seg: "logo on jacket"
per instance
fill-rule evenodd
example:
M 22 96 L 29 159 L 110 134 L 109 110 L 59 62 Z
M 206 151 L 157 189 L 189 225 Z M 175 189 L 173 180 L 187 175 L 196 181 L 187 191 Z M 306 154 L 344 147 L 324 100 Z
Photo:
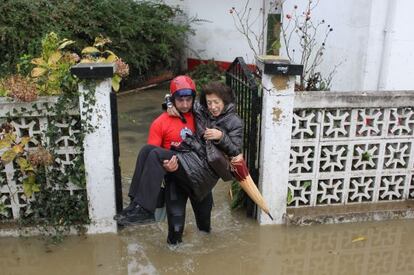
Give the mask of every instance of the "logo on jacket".
M 181 139 L 183 140 L 185 139 L 187 135 L 191 135 L 193 134 L 191 130 L 192 129 L 190 129 L 186 127 L 185 127 L 181 129 L 180 134 Z

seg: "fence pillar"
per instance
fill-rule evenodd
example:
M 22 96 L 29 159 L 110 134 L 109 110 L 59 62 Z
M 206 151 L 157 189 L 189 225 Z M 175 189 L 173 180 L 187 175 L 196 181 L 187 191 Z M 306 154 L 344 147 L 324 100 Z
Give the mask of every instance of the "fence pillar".
M 110 96 L 111 90 L 111 80 L 114 70 L 114 64 L 94 64 L 80 64 L 72 67 L 72 73 L 82 79 L 92 79 L 96 85 L 87 85 L 83 83 L 79 83 L 80 99 L 80 112 L 82 121 L 86 121 L 94 128 L 86 133 L 84 140 L 84 156 L 86 179 L 87 192 L 89 204 L 89 215 L 91 223 L 87 232 L 92 234 L 99 233 L 117 232 L 117 225 L 113 218 L 116 213 L 115 184 L 112 131 L 111 122 Z M 94 89 L 95 94 L 91 95 Z
M 302 65 L 294 65 L 285 60 L 281 60 L 274 56 L 258 57 L 257 63 L 258 67 L 262 74 L 263 99 L 262 112 L 261 137 L 260 168 L 259 187 L 274 219 L 273 221 L 265 214 L 260 210 L 258 214 L 258 219 L 260 224 L 280 224 L 284 223 L 284 214 L 286 213 L 290 152 L 291 136 L 294 96 L 295 75 L 302 72 Z

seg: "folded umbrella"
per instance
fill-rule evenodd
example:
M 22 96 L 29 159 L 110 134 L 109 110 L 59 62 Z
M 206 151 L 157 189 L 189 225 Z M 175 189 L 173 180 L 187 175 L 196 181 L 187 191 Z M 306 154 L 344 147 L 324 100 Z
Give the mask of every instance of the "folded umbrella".
M 269 216 L 272 221 L 273 219 L 270 213 L 269 209 L 264 199 L 250 175 L 246 164 L 244 160 L 236 162 L 232 162 L 231 165 L 232 171 L 235 177 L 239 182 L 241 187 L 252 200 Z

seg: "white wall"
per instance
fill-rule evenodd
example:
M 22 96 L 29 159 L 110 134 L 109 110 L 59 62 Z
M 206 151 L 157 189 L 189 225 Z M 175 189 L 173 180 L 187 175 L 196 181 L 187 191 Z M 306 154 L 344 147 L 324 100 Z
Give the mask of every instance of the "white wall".
M 332 83 L 332 90 L 348 91 L 355 90 L 391 90 L 413 89 L 411 77 L 414 73 L 414 29 L 411 22 L 412 12 L 414 8 L 414 0 L 320 0 L 318 6 L 312 13 L 312 19 L 316 22 L 323 19 L 332 26 L 333 30 L 327 42 L 324 61 L 321 65 L 321 70 L 324 75 L 328 75 L 336 64 L 342 64 L 338 68 Z M 178 4 L 190 16 L 195 16 L 210 22 L 203 22 L 195 26 L 196 35 L 189 37 L 189 47 L 197 53 L 190 51 L 186 54 L 191 58 L 209 59 L 213 58 L 219 61 L 233 61 L 236 56 L 243 56 L 248 63 L 254 63 L 254 56 L 245 39 L 235 28 L 232 17 L 229 12 L 232 6 L 241 10 L 246 0 L 212 0 L 208 1 L 196 0 L 165 0 L 167 4 Z M 307 0 L 285 0 L 286 11 L 290 11 L 295 4 L 299 6 L 298 10 L 303 10 Z M 257 12 L 264 5 L 262 0 L 251 0 L 252 10 Z M 261 19 L 254 27 L 259 30 Z M 295 47 L 293 41 L 291 47 Z
M 201 22 L 193 26 L 195 30 L 195 35 L 189 37 L 189 47 L 192 49 L 187 52 L 187 57 L 198 59 L 214 59 L 218 61 L 227 61 L 232 62 L 235 57 L 242 56 L 246 62 L 253 64 L 255 63 L 253 52 L 250 49 L 246 40 L 236 29 L 234 25 L 233 18 L 229 11 L 233 7 L 239 10 L 243 10 L 245 0 L 212 0 L 208 1 L 202 0 L 164 0 L 167 5 L 177 5 L 186 12 L 189 17 L 196 17 L 203 20 L 207 20 L 209 22 Z M 252 15 L 258 15 L 264 1 L 258 0 L 250 0 L 250 6 L 252 9 Z M 262 21 L 262 16 L 253 25 L 258 34 Z
M 391 22 L 389 52 L 385 51 L 384 58 L 388 58 L 389 62 L 387 68 L 386 66 L 387 71 L 384 76 L 384 84 L 378 88 L 383 89 L 413 89 L 414 87 L 413 77 L 414 73 L 414 29 L 412 23 L 413 19 L 414 1 L 406 0 L 395 0 L 395 11 L 394 24 Z
M 330 72 L 335 64 L 341 63 L 332 85 L 332 90 L 393 90 L 414 89 L 408 76 L 414 74 L 414 56 L 413 52 L 414 44 L 414 31 L 410 23 L 414 6 L 414 1 L 406 0 L 338 0 L 334 1 L 320 0 L 319 4 L 312 14 L 314 21 L 325 19 L 334 29 L 328 41 L 325 58 L 321 68 L 325 75 Z M 302 7 L 307 0 L 287 0 L 286 3 L 291 6 L 299 2 Z

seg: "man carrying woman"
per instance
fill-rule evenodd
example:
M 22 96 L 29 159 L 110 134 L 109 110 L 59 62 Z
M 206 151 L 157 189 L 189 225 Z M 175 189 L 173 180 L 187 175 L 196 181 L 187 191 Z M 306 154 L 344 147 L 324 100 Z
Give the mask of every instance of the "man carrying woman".
M 195 121 L 195 127 L 191 125 L 193 119 L 181 108 L 180 99 L 190 103 L 194 100 L 195 90 L 194 86 L 179 85 L 185 76 L 180 76 L 172 80 L 171 87 L 177 87 L 170 90 L 175 107 L 170 105 L 169 113 L 173 114 L 175 108 L 179 117 L 169 117 L 173 119 L 179 118 L 182 123 L 189 123 L 184 130 L 180 130 L 180 136 L 183 141 L 178 144 L 171 144 L 170 151 L 167 144 L 160 149 L 160 144 L 149 144 L 143 147 L 139 154 L 135 171 L 130 190 L 131 204 L 123 211 L 123 215 L 117 222 L 121 224 L 128 224 L 128 220 L 135 220 L 144 223 L 152 219 L 161 185 L 162 179 L 166 176 L 167 188 L 166 192 L 167 209 L 169 224 L 169 230 L 168 243 L 180 243 L 184 226 L 185 206 L 188 196 L 192 203 L 199 229 L 208 232 L 210 231 L 210 223 L 212 199 L 211 191 L 220 177 L 216 173 L 208 164 L 206 154 L 206 141 L 210 140 L 219 149 L 233 161 L 241 160 L 242 140 L 242 122 L 235 112 L 234 97 L 230 89 L 224 84 L 217 82 L 209 83 L 202 88 L 200 99 L 192 104 Z M 177 216 L 183 217 L 178 223 L 170 222 Z M 174 199 L 173 193 L 183 195 Z M 151 131 L 149 141 L 151 140 Z

